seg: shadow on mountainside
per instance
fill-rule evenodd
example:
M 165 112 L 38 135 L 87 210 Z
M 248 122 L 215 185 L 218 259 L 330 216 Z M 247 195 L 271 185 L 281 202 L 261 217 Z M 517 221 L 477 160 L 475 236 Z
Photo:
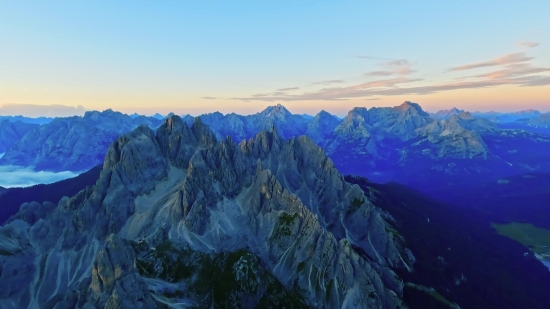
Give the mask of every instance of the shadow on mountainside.
M 496 233 L 490 224 L 492 219 L 492 215 L 473 209 L 454 207 L 432 199 L 415 190 L 396 183 L 379 184 L 370 182 L 364 177 L 346 176 L 348 182 L 358 184 L 370 198 L 374 205 L 391 214 L 396 221 L 390 223 L 395 230 L 394 235 L 404 240 L 405 245 L 412 251 L 416 258 L 413 272 L 397 270 L 398 275 L 407 283 L 412 283 L 418 286 L 436 289 L 430 294 L 416 288 L 406 287 L 404 294 L 405 301 L 413 308 L 449 308 L 440 300 L 445 299 L 452 303 L 456 303 L 462 308 L 547 308 L 550 301 L 550 272 L 531 253 L 524 255 L 528 250 L 524 246 Z

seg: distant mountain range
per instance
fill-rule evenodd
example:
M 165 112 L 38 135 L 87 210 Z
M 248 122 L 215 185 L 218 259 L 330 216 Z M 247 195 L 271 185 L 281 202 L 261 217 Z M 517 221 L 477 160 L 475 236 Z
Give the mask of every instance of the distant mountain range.
M 236 143 L 253 137 L 259 132 L 273 128 L 283 138 L 306 135 L 321 147 L 343 173 L 355 173 L 380 181 L 398 181 L 419 187 L 430 185 L 447 185 L 464 180 L 462 176 L 492 178 L 532 171 L 546 171 L 550 169 L 550 135 L 545 135 L 544 126 L 549 116 L 536 111 L 528 111 L 506 114 L 488 113 L 484 114 L 467 112 L 455 108 L 431 114 L 426 113 L 417 103 L 407 102 L 392 108 L 353 108 L 343 120 L 323 110 L 313 117 L 290 113 L 283 105 L 270 106 L 263 111 L 252 115 L 224 114 L 217 112 L 199 116 L 203 122 L 210 127 L 217 139 L 221 140 L 228 136 Z M 60 170 L 82 171 L 101 163 L 108 145 L 120 135 L 130 131 L 143 123 L 154 129 L 160 125 L 162 116 L 145 117 L 136 114 L 131 116 L 109 110 L 102 112 L 88 112 L 82 117 L 58 118 L 51 122 L 29 130 L 17 141 L 18 136 L 13 134 L 0 161 L 1 165 L 35 166 L 39 170 Z M 186 115 L 181 118 L 189 127 L 193 122 L 194 117 Z M 514 122 L 504 123 L 502 119 L 514 118 Z M 525 117 L 534 117 L 526 122 Z
M 4 153 L 12 147 L 16 143 L 21 140 L 24 135 L 33 129 L 40 126 L 37 124 L 26 123 L 19 121 L 13 122 L 7 119 L 2 119 L 4 120 L 0 120 L 0 153 Z
M 482 118 L 491 120 L 495 122 L 502 123 L 507 123 L 514 122 L 519 120 L 532 119 L 537 117 L 543 114 L 539 111 L 530 109 L 528 110 L 524 110 L 516 112 L 505 113 L 497 112 L 475 112 L 471 114 L 478 118 Z
M 40 117 L 32 118 L 34 117 L 16 116 L 0 116 L 0 121 L 7 120 L 11 122 L 18 122 L 41 125 L 42 124 L 46 124 L 54 120 L 56 118 L 48 117 Z
M 92 111 L 88 112 L 82 117 L 77 116 L 64 118 L 57 118 L 46 124 L 33 127 L 8 149 L 0 161 L 1 165 L 35 166 L 37 170 L 44 170 L 61 171 L 65 170 L 76 171 L 82 171 L 87 170 L 101 163 L 109 144 L 121 135 L 130 131 L 143 124 L 147 125 L 153 128 L 161 124 L 162 120 L 150 117 L 141 116 L 134 118 L 124 114 L 110 110 L 102 112 Z

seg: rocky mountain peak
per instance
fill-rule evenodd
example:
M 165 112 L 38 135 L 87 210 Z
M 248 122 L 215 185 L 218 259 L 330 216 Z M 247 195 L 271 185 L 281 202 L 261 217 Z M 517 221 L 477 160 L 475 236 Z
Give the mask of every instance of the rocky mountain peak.
M 324 141 L 328 138 L 333 135 L 334 129 L 340 124 L 341 120 L 338 119 L 333 115 L 323 110 L 317 114 L 309 123 L 305 134 L 318 144 Z
M 27 307 L 32 303 L 47 303 L 48 307 L 82 307 L 99 306 L 109 308 L 139 307 L 148 308 L 163 304 L 189 303 L 197 307 L 216 307 L 208 287 L 195 280 L 208 280 L 201 271 L 204 260 L 210 268 L 225 267 L 217 262 L 220 253 L 237 254 L 235 270 L 216 277 L 227 281 L 228 276 L 238 283 L 251 259 L 264 269 L 263 281 L 269 273 L 283 291 L 296 291 L 307 305 L 318 308 L 340 308 L 350 301 L 360 308 L 406 308 L 402 300 L 403 283 L 389 267 L 400 267 L 408 258 L 403 257 L 379 210 L 374 207 L 360 188 L 347 183 L 321 149 L 305 136 L 283 140 L 274 128 L 238 145 L 227 139 L 219 142 L 198 116 L 189 128 L 178 115 L 164 120 L 156 132 L 143 125 L 117 139 L 109 148 L 99 180 L 73 197 L 65 199 L 43 219 L 33 223 L 17 219 L 0 228 L 0 235 L 10 238 L 11 242 L 0 242 L 0 251 L 9 253 L 0 256 L 3 267 L 0 288 L 2 299 L 13 303 L 15 307 Z M 256 308 L 262 292 L 254 287 L 249 293 L 244 308 Z
M 261 114 L 266 116 L 279 117 L 283 117 L 283 118 L 287 116 L 292 115 L 283 105 L 279 104 L 273 106 L 269 106 L 260 113 Z
M 401 111 L 406 111 L 411 112 L 418 115 L 425 116 L 423 117 L 429 116 L 429 114 L 425 112 L 419 104 L 408 101 L 405 101 L 405 102 L 395 108 Z
M 461 112 L 456 115 L 460 118 L 465 119 L 474 119 L 470 112 L 464 111 Z
M 101 112 L 99 111 L 86 111 L 83 117 L 83 118 L 88 119 L 90 119 L 96 121 L 101 117 L 108 117 L 125 116 L 125 115 L 119 112 L 114 111 L 111 109 L 107 109 Z
M 354 119 L 368 119 L 368 114 L 369 110 L 365 107 L 355 107 L 349 111 L 347 115 L 344 119 L 344 121 Z
M 325 118 L 329 117 L 336 118 L 335 116 L 324 110 L 322 110 L 312 118 L 318 117 L 319 118 Z
M 455 115 L 457 115 L 465 111 L 463 110 L 461 110 L 455 107 L 451 108 L 453 109 L 445 110 L 441 110 L 437 112 L 432 115 L 434 119 L 440 120 L 447 119 L 452 116 Z

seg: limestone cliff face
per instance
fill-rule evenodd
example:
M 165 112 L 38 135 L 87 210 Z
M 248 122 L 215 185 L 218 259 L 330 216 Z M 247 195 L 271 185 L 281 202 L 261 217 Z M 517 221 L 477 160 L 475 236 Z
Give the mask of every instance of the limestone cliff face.
M 117 139 L 108 149 L 100 179 L 92 186 L 56 205 L 42 205 L 50 210 L 42 213 L 36 205 L 26 205 L 0 229 L 0 308 L 36 308 L 45 306 L 53 308 L 151 308 L 179 303 L 213 306 L 223 300 L 224 306 L 240 304 L 244 308 L 260 307 L 268 303 L 274 308 L 294 295 L 300 300 L 288 308 L 406 308 L 401 299 L 403 284 L 390 267 L 405 267 L 397 244 L 380 213 L 357 187 L 347 183 L 321 149 L 306 137 L 283 139 L 274 130 L 261 132 L 254 138 L 236 144 L 229 138 L 217 143 L 213 133 L 197 118 L 189 128 L 177 115 L 166 119 L 156 132 L 143 125 Z M 221 267 L 222 280 L 241 280 L 247 264 L 256 274 L 264 274 L 254 282 L 269 282 L 270 289 L 239 283 L 237 289 L 225 292 L 229 285 L 222 285 L 223 291 L 205 289 L 203 272 Z M 168 242 L 189 253 L 186 260 L 173 259 L 162 248 Z M 220 256 L 221 252 L 233 252 L 237 250 L 249 252 L 236 261 Z M 187 270 L 202 269 L 197 275 L 189 276 Z M 198 268 L 185 268 L 189 263 L 198 263 Z M 169 277 L 163 269 L 173 270 Z
M 427 156 L 427 158 L 436 159 L 443 158 L 448 159 L 487 158 L 489 150 L 482 137 L 483 134 L 496 131 L 497 127 L 486 119 L 474 119 L 468 112 L 460 112 L 442 120 L 434 120 L 415 103 L 406 102 L 399 106 L 392 108 L 373 108 L 369 110 L 365 108 L 356 108 L 349 112 L 348 116 L 334 131 L 334 138 L 327 140 L 323 145 L 329 154 L 339 156 L 343 149 L 347 149 L 350 154 L 362 155 L 372 161 L 373 166 L 378 161 L 386 161 L 405 162 L 408 156 L 412 159 L 415 155 Z
M 0 160 L 0 165 L 11 165 L 34 166 L 39 170 L 51 170 L 56 171 L 65 170 L 80 171 L 89 169 L 103 161 L 103 157 L 110 144 L 122 134 L 127 133 L 143 124 L 153 127 L 159 126 L 162 121 L 142 116 L 135 118 L 110 110 L 102 112 L 88 112 L 82 117 L 57 118 L 47 124 L 35 127 L 19 139 L 5 154 Z

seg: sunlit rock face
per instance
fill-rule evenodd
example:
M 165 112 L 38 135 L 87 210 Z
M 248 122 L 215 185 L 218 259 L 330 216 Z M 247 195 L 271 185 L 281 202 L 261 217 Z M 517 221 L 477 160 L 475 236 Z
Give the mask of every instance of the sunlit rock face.
M 409 262 L 391 233 L 380 213 L 357 186 L 348 184 L 322 149 L 306 136 L 284 139 L 273 128 L 237 144 L 230 138 L 219 141 L 201 120 L 196 118 L 189 127 L 179 116 L 170 116 L 155 132 L 143 125 L 117 139 L 108 149 L 101 174 L 96 184 L 69 198 L 62 199 L 58 205 L 26 205 L 0 229 L 0 308 L 97 308 L 152 308 L 184 303 L 198 307 L 243 308 L 406 308 L 401 299 L 403 284 L 391 269 Z

